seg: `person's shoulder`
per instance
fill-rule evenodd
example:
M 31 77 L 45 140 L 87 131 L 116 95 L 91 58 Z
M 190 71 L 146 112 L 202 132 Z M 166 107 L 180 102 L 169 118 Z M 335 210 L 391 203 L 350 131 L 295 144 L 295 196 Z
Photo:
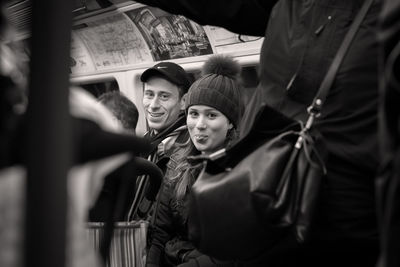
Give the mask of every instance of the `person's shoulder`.
M 185 125 L 184 127 L 177 128 L 172 135 L 168 137 L 163 141 L 164 143 L 165 154 L 169 156 L 170 157 L 180 151 L 185 149 L 189 141 L 189 134 Z

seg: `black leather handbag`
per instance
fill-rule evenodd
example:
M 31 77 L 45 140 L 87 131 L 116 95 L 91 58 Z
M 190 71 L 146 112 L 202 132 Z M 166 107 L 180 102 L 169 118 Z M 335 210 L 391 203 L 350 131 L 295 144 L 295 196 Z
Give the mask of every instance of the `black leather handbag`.
M 189 237 L 202 252 L 222 260 L 243 260 L 250 259 L 273 247 L 279 240 L 290 235 L 299 243 L 305 242 L 313 220 L 313 215 L 318 202 L 318 195 L 321 182 L 326 171 L 324 164 L 326 153 L 323 140 L 318 132 L 313 127 L 313 122 L 320 112 L 338 69 L 350 44 L 373 0 L 368 0 L 364 4 L 345 37 L 308 111 L 309 115 L 308 120 L 304 123 L 290 119 L 272 108 L 265 106 L 259 111 L 252 127 L 248 134 L 231 147 L 215 152 L 204 159 L 205 167 L 192 188 L 189 212 Z

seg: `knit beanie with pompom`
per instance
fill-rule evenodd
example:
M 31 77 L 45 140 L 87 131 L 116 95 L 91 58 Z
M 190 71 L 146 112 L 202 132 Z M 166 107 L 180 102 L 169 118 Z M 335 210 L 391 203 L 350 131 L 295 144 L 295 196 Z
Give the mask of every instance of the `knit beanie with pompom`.
M 204 105 L 212 107 L 223 113 L 237 129 L 240 120 L 242 103 L 241 104 L 240 87 L 241 87 L 238 81 L 238 76 L 241 70 L 240 65 L 230 57 L 218 55 L 213 55 L 205 63 L 202 69 L 202 77 L 195 81 L 189 89 L 185 103 L 185 108 L 186 112 L 191 105 Z

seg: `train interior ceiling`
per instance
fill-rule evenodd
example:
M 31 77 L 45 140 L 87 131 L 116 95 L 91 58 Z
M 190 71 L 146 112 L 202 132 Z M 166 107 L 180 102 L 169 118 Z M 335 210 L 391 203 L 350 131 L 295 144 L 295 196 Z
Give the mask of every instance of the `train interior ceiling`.
M 104 92 L 115 90 L 119 90 L 135 103 L 139 110 L 139 118 L 137 134 L 145 133 L 146 125 L 141 107 L 142 85 L 139 78 L 141 73 L 147 68 L 160 61 L 172 61 L 179 64 L 190 73 L 193 79 L 198 78 L 202 64 L 212 54 L 224 54 L 234 57 L 242 66 L 241 80 L 243 84 L 243 96 L 245 103 L 250 98 L 258 82 L 257 77 L 257 71 L 259 59 L 259 52 L 262 41 L 260 37 L 238 35 L 221 28 L 212 26 L 202 26 L 189 20 L 182 16 L 172 15 L 161 10 L 131 1 L 121 0 L 75 0 L 73 12 L 73 24 L 71 36 L 70 67 L 70 80 L 72 84 L 81 86 L 97 97 Z M 16 31 L 16 41 L 23 58 L 28 59 L 30 55 L 29 48 L 30 30 L 32 11 L 32 4 L 30 0 L 11 0 L 6 3 L 6 12 L 13 27 Z

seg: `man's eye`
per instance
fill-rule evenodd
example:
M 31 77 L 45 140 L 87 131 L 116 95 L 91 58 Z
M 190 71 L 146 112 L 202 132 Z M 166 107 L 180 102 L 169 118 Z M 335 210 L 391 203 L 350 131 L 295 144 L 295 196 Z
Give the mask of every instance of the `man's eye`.
M 169 95 L 165 94 L 162 94 L 160 97 L 160 99 L 165 100 L 169 99 Z
M 145 91 L 144 95 L 147 97 L 152 97 L 155 95 L 153 93 L 149 91 Z

